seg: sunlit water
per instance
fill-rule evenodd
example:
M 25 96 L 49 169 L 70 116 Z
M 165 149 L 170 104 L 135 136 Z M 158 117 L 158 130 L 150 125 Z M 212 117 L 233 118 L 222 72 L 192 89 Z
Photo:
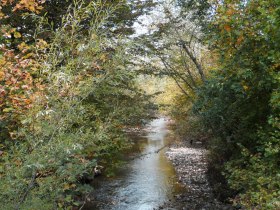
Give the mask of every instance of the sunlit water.
M 183 190 L 176 182 L 176 178 L 174 169 L 171 164 L 166 158 L 164 154 L 164 149 L 158 152 L 158 150 L 168 144 L 171 140 L 169 135 L 169 131 L 167 127 L 168 120 L 164 118 L 161 118 L 154 120 L 147 126 L 145 135 L 136 135 L 131 137 L 134 143 L 131 153 L 145 154 L 148 154 L 130 161 L 118 172 L 114 178 L 99 178 L 95 180 L 96 185 L 94 195 L 94 202 L 87 205 L 84 209 L 99 209 L 105 210 L 109 209 L 120 210 L 148 210 L 156 208 L 163 204 L 166 201 L 173 198 L 175 194 L 179 193 Z

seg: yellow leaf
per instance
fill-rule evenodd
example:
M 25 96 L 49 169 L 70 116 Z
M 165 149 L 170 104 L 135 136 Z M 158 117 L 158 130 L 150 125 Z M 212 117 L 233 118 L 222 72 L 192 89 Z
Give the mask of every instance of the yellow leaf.
M 230 16 L 234 14 L 234 10 L 232 9 L 228 9 L 226 12 L 227 15 Z
M 20 38 L 21 36 L 22 35 L 18 32 L 15 32 L 14 35 L 15 38 Z
M 67 190 L 71 188 L 70 183 L 69 185 L 68 183 L 64 185 L 63 190 Z
M 105 54 L 102 54 L 100 58 L 101 61 L 104 62 L 106 61 L 107 57 Z
M 5 74 L 2 70 L 0 73 L 0 81 L 4 79 L 5 78 Z
M 245 85 L 243 85 L 243 88 L 245 91 L 249 89 L 249 87 Z
M 14 110 L 13 108 L 6 108 L 2 110 L 4 111 L 2 112 L 6 113 L 10 112 Z

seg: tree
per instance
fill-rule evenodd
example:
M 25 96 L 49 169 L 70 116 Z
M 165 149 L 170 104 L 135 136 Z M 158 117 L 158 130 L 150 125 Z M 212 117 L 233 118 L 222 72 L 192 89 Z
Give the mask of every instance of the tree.
M 129 56 L 125 54 L 129 43 L 125 40 L 116 38 L 108 35 L 108 31 L 104 31 L 104 27 L 119 8 L 118 6 L 99 4 L 95 1 L 88 4 L 78 1 L 69 10 L 69 14 L 63 16 L 61 27 L 48 29 L 51 38 L 48 43 L 36 35 L 44 33 L 47 28 L 39 26 L 46 23 L 45 19 L 39 21 L 34 44 L 24 47 L 25 53 L 29 46 L 36 67 L 35 74 L 30 73 L 34 65 L 28 67 L 28 77 L 15 83 L 10 83 L 6 74 L 1 74 L 1 81 L 5 86 L 5 93 L 13 85 L 20 86 L 19 93 L 33 98 L 31 105 L 26 108 L 19 105 L 20 114 L 16 120 L 17 125 L 15 125 L 16 135 L 13 141 L 3 136 L 1 142 L 5 149 L 1 150 L 0 185 L 0 199 L 4 209 L 59 209 L 82 205 L 83 202 L 77 202 L 86 196 L 92 189 L 85 181 L 85 177 L 94 177 L 93 169 L 99 162 L 113 168 L 113 161 L 122 149 L 127 146 L 123 130 L 124 126 L 139 124 L 141 119 L 148 116 L 142 111 L 149 105 L 148 97 L 137 86 L 135 79 L 136 73 L 129 69 L 128 63 Z M 20 67 L 16 62 L 21 62 L 19 51 L 17 55 L 13 53 L 6 59 L 12 62 L 11 66 Z M 4 114 L 11 109 L 4 107 L 10 101 L 1 99 Z M 91 14 L 97 14 L 99 11 L 100 19 L 90 19 Z M 89 19 L 88 29 L 84 31 L 85 23 Z M 10 91 L 9 98 L 14 97 L 14 92 Z M 34 80 L 38 80 L 39 84 L 37 86 Z
M 207 40 L 212 48 L 220 57 L 217 69 L 211 75 L 207 82 L 201 89 L 196 105 L 196 109 L 202 118 L 202 122 L 207 130 L 211 129 L 211 134 L 215 137 L 212 141 L 212 152 L 216 167 L 225 172 L 228 182 L 232 188 L 242 195 L 236 200 L 249 208 L 259 207 L 263 209 L 274 209 L 280 206 L 274 201 L 280 198 L 277 189 L 279 180 L 271 181 L 279 171 L 276 167 L 279 156 L 279 130 L 277 126 L 279 113 L 279 103 L 275 101 L 279 94 L 278 66 L 279 60 L 278 54 L 279 50 L 278 45 L 279 37 L 275 36 L 278 32 L 276 20 L 280 19 L 276 11 L 280 4 L 275 1 L 232 1 L 228 2 L 218 2 L 211 4 L 212 14 L 208 28 Z M 226 169 L 220 166 L 226 162 Z
M 2 25 L 1 36 L 5 44 L 1 45 L 0 60 L 0 88 L 1 92 L 0 105 L 0 117 L 1 121 L 0 125 L 1 135 L 0 133 L 1 150 L 4 150 L 11 140 L 18 138 L 17 131 L 18 126 L 21 124 L 20 119 L 32 105 L 35 98 L 43 88 L 40 79 L 32 77 L 37 73 L 39 65 L 35 58 L 32 48 L 43 43 L 41 41 L 34 45 L 28 45 L 24 42 L 17 41 L 23 36 L 14 28 L 12 28 L 8 25 Z M 14 5 L 13 10 L 18 11 L 24 9 L 37 12 L 41 9 L 40 5 L 34 1 L 29 3 L 25 2 L 20 2 Z M 11 3 L 11 1 L 2 1 L 2 7 L 4 7 Z M 1 21 L 8 17 L 3 16 L 2 10 L 0 10 Z M 15 53 L 15 47 L 18 49 Z
M 157 15 L 157 20 L 149 25 L 152 29 L 149 35 L 144 35 L 141 37 L 137 38 L 144 47 L 142 47 L 143 55 L 147 57 L 145 66 L 150 71 L 145 71 L 154 74 L 167 75 L 173 78 L 182 92 L 189 100 L 193 100 L 197 88 L 201 83 L 205 82 L 206 75 L 209 67 L 210 56 L 207 56 L 208 49 L 202 43 L 200 39 L 201 35 L 200 27 L 195 26 L 182 10 L 172 1 L 161 5 L 158 10 L 163 12 Z
M 41 1 L 33 0 L 21 1 L 23 0 L 10 1 L 2 0 L 0 18 L 0 25 L 5 28 L 7 36 L 10 36 L 10 40 L 5 39 L 4 42 L 7 42 L 15 48 L 18 43 L 22 41 L 29 43 L 35 42 L 33 36 L 36 31 L 38 22 L 38 16 L 43 17 L 48 20 L 46 25 L 40 25 L 49 30 L 50 24 L 53 31 L 61 27 L 63 15 L 66 15 L 71 7 L 77 1 L 73 0 L 62 1 L 56 0 L 45 0 Z M 110 1 L 112 0 L 104 0 L 102 1 L 95 1 L 99 6 L 104 8 L 109 6 L 110 7 L 118 6 L 118 10 L 115 12 L 114 16 L 110 17 L 105 26 L 108 31 L 114 32 L 115 35 L 130 35 L 134 33 L 133 25 L 135 21 L 137 21 L 138 17 L 146 13 L 148 13 L 155 4 L 152 0 L 142 1 L 135 0 L 128 2 L 125 0 Z M 98 11 L 96 14 L 91 14 L 83 23 L 85 27 L 80 30 L 87 30 L 91 21 L 101 15 Z M 46 29 L 42 35 L 41 33 L 41 38 L 47 41 L 51 38 L 49 33 Z M 90 4 L 91 0 L 87 0 L 82 3 L 85 4 Z M 35 12 L 36 17 L 31 14 Z M 109 12 L 104 10 L 103 12 Z

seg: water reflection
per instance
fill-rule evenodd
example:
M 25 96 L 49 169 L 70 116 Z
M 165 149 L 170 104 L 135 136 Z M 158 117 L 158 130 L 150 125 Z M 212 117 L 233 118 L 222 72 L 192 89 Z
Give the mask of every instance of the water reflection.
M 157 207 L 173 197 L 173 195 L 182 190 L 179 185 L 176 184 L 175 176 L 175 172 L 170 162 L 166 158 L 163 150 L 158 153 L 154 152 L 166 145 L 170 140 L 168 137 L 167 120 L 162 117 L 151 122 L 149 126 L 147 126 L 146 135 L 142 136 L 134 136 L 132 140 L 136 143 L 133 148 L 134 151 L 141 151 L 142 154 L 150 154 L 141 158 L 137 158 L 129 163 L 114 179 L 106 179 L 96 180 L 99 185 L 95 192 L 95 201 L 91 206 L 87 206 L 86 209 L 97 209 L 132 210 L 149 210 Z

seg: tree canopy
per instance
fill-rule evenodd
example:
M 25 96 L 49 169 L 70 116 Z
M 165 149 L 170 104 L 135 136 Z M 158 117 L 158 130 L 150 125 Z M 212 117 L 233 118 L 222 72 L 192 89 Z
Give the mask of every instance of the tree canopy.
M 279 174 L 280 146 L 279 133 L 280 103 L 279 99 L 280 39 L 280 2 L 276 0 L 248 0 L 210 1 L 178 0 L 174 1 L 132 0 L 69 0 L 65 1 L 51 0 L 0 0 L 0 198 L 3 209 L 69 209 L 82 206 L 92 189 L 86 180 L 94 178 L 93 168 L 102 163 L 109 169 L 115 166 L 116 157 L 129 146 L 125 133 L 128 127 L 140 125 L 152 118 L 157 106 L 153 94 L 158 96 L 162 93 L 148 94 L 149 84 L 142 81 L 140 76 L 154 76 L 160 79 L 168 77 L 177 85 L 179 92 L 172 87 L 166 92 L 172 103 L 167 112 L 176 120 L 176 127 L 182 135 L 205 141 L 209 149 L 209 176 L 214 178 L 214 191 L 220 197 L 248 209 L 279 209 Z M 135 25 L 141 21 L 144 16 L 146 33 L 135 32 Z

